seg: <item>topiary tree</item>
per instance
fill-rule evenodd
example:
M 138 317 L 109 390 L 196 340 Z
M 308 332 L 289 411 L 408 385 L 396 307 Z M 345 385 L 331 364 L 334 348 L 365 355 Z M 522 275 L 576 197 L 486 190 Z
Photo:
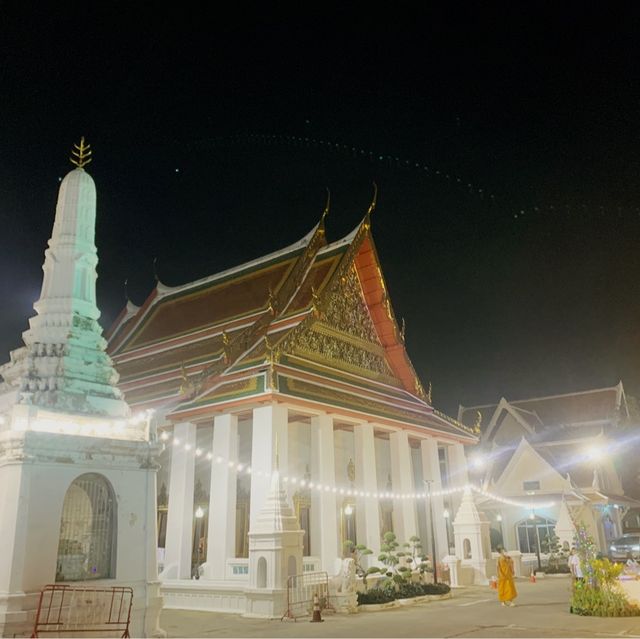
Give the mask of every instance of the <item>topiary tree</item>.
M 366 592 L 368 587 L 367 578 L 368 576 L 382 572 L 382 568 L 375 566 L 364 568 L 364 557 L 373 554 L 373 551 L 368 548 L 363 544 L 356 544 L 350 540 L 346 540 L 343 545 L 345 555 L 349 555 L 354 561 L 357 576 L 361 577 L 363 581 L 363 586 Z
M 387 576 L 391 577 L 395 574 L 397 574 L 396 566 L 400 563 L 401 558 L 405 554 L 397 550 L 400 546 L 396 539 L 396 535 L 392 532 L 386 532 L 383 537 L 383 542 L 381 545 L 381 552 L 378 558 L 387 568 Z
M 412 570 L 418 570 L 421 563 L 422 563 L 426 560 L 426 556 L 422 552 L 422 545 L 421 540 L 418 536 L 413 536 L 409 539 L 409 543 L 403 545 L 409 550 L 409 560 L 408 564 L 410 563 Z
M 549 555 L 548 562 L 548 566 L 553 571 L 557 572 L 562 559 L 564 556 L 559 538 L 553 533 L 552 533 L 541 541 L 541 551 Z

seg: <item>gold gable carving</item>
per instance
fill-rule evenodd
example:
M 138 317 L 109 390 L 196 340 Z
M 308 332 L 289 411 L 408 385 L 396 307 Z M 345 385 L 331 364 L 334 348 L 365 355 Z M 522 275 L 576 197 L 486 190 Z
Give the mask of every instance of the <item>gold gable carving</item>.
M 362 296 L 358 277 L 353 266 L 343 278 L 337 290 L 330 295 L 324 305 L 324 313 L 323 322 L 336 329 L 365 341 L 377 344 L 378 338 L 366 304 Z
M 394 376 L 384 356 L 384 350 L 378 340 L 374 325 L 362 296 L 357 274 L 353 265 L 342 278 L 338 287 L 323 300 L 320 309 L 320 319 L 316 320 L 308 329 L 300 332 L 291 343 L 286 344 L 285 348 L 294 354 L 350 371 L 385 381 L 394 381 Z

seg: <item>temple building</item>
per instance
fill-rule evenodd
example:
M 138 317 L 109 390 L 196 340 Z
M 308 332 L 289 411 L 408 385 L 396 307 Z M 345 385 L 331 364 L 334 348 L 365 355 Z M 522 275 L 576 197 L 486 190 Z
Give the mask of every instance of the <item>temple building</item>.
M 477 501 L 491 522 L 493 546 L 501 542 L 508 548 L 526 553 L 547 552 L 548 540 L 554 533 L 566 546 L 572 543 L 575 523 L 581 521 L 585 523 L 600 550 L 606 554 L 612 541 L 626 532 L 624 516 L 638 511 L 639 502 L 625 494 L 619 463 L 626 446 L 622 425 L 630 417 L 623 386 L 621 382 L 615 386 L 572 393 L 513 401 L 503 398 L 495 404 L 468 407 L 460 406 L 458 419 L 468 425 L 481 425 L 481 443 L 470 455 L 469 471 L 473 483 L 480 483 L 485 491 L 504 497 L 501 502 L 488 497 Z
M 170 288 L 159 282 L 140 308 L 129 302 L 108 333 L 108 350 L 120 375 L 120 388 L 135 411 L 155 410 L 155 424 L 165 445 L 158 478 L 158 542 L 165 606 L 243 611 L 244 601 L 239 588 L 249 583 L 251 531 L 256 529 L 278 456 L 281 480 L 293 505 L 303 536 L 303 566 L 291 564 L 291 571 L 322 570 L 334 574 L 346 540 L 368 546 L 377 556 L 383 532 L 393 531 L 402 543 L 417 535 L 430 548 L 426 481 L 431 490 L 438 558 L 448 555 L 447 515 L 458 507 L 463 494 L 442 495 L 443 488 L 462 488 L 468 481 L 464 447 L 478 442 L 471 429 L 435 410 L 413 367 L 405 348 L 404 331 L 396 321 L 370 228 L 375 199 L 359 225 L 344 238 L 328 244 L 325 231 L 326 209 L 319 223 L 302 239 L 283 249 L 203 279 Z

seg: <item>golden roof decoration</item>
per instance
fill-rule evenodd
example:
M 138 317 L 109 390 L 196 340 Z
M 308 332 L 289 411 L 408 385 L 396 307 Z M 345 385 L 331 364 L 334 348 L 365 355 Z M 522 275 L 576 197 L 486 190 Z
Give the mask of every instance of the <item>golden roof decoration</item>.
M 368 209 L 367 214 L 367 216 L 370 216 L 374 211 L 376 207 L 377 203 L 378 188 L 376 183 L 375 181 L 373 182 L 374 192 L 373 197 Z
M 84 136 L 82 136 L 79 145 L 74 143 L 74 147 L 71 151 L 72 155 L 69 159 L 72 164 L 81 169 L 92 161 L 91 157 L 92 153 L 90 145 L 86 144 Z
M 314 286 L 311 287 L 312 303 L 312 312 L 315 318 L 320 319 L 323 315 L 321 307 L 321 300 Z
M 476 411 L 476 418 L 474 423 L 472 429 L 475 434 L 479 434 L 481 432 L 482 414 L 480 411 Z
M 190 381 L 185 369 L 184 360 L 181 363 L 181 383 L 179 389 L 180 394 L 182 395 L 190 393 L 193 389 L 193 383 Z
M 272 290 L 269 286 L 268 297 L 268 304 L 267 309 L 273 317 L 276 315 L 277 307 L 277 299 Z
M 330 209 L 331 197 L 330 189 L 327 186 L 327 197 L 326 204 L 320 219 L 319 228 L 322 233 L 324 233 L 324 229 L 325 219 L 328 214 Z

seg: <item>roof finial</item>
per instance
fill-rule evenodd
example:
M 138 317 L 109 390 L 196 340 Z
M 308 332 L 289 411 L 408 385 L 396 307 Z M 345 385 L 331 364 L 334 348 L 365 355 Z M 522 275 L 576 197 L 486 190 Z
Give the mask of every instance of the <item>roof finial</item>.
M 475 421 L 473 425 L 473 431 L 476 435 L 481 433 L 482 415 L 481 411 L 476 411 L 476 416 Z
M 327 186 L 326 188 L 327 194 L 327 198 L 325 207 L 320 220 L 320 227 L 324 227 L 324 223 L 325 219 L 329 212 L 330 208 L 331 196 L 330 190 Z
M 376 183 L 374 180 L 373 184 L 374 190 L 373 198 L 370 204 L 367 212 L 367 216 L 371 215 L 374 211 L 376 207 L 377 201 L 378 188 Z
M 86 144 L 84 136 L 82 136 L 79 145 L 74 143 L 74 147 L 71 152 L 74 157 L 70 157 L 69 160 L 76 166 L 81 169 L 92 161 L 90 145 Z

